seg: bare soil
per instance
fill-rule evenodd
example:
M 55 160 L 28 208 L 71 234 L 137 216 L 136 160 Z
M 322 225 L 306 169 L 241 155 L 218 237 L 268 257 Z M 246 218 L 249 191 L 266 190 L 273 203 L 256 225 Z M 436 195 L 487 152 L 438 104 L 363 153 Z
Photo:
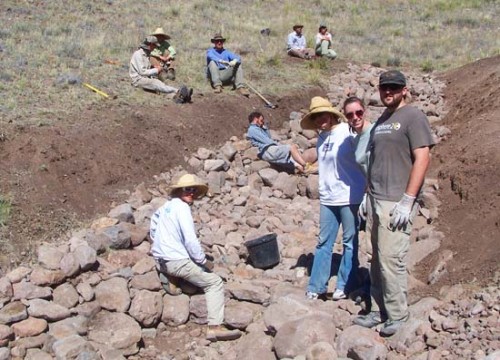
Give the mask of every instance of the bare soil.
M 185 159 L 200 147 L 214 148 L 222 144 L 234 135 L 241 137 L 246 130 L 248 113 L 254 110 L 262 111 L 270 122 L 272 128 L 279 128 L 291 112 L 307 107 L 312 96 L 325 95 L 325 91 L 319 88 L 309 88 L 279 97 L 269 98 L 280 107 L 272 110 L 265 108 L 262 101 L 255 95 L 248 99 L 231 94 L 195 96 L 192 104 L 177 105 L 167 101 L 160 107 L 145 108 L 112 100 L 103 105 L 72 114 L 65 125 L 45 127 L 24 127 L 11 124 L 0 131 L 0 192 L 13 200 L 12 214 L 8 226 L 0 230 L 2 250 L 0 261 L 3 270 L 28 260 L 39 241 L 56 240 L 64 233 L 107 212 L 113 203 L 124 201 L 135 186 L 177 165 L 185 165 Z M 446 99 L 450 111 L 441 124 L 451 129 L 451 136 L 433 149 L 433 160 L 430 175 L 440 179 L 439 197 L 442 202 L 437 227 L 446 234 L 441 249 L 451 249 L 454 253 L 447 275 L 436 285 L 435 289 L 444 284 L 475 281 L 479 284 L 490 284 L 498 270 L 498 260 L 500 256 L 500 140 L 500 56 L 479 61 L 440 75 L 441 79 L 447 82 Z M 438 255 L 429 256 L 419 270 L 419 275 L 423 281 L 435 264 Z M 344 70 L 340 64 L 335 70 Z

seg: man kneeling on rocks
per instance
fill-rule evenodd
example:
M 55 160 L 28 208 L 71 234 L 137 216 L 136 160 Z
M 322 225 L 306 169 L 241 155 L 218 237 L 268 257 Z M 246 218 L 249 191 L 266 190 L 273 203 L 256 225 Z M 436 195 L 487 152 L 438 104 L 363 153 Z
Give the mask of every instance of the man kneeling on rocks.
M 166 85 L 165 83 L 158 79 L 158 75 L 165 69 L 160 65 L 152 65 L 150 59 L 151 52 L 159 45 L 158 39 L 154 36 L 148 36 L 143 42 L 138 49 L 132 56 L 129 67 L 129 74 L 132 80 L 132 86 L 159 93 L 164 93 L 170 96 L 177 103 L 190 103 L 193 90 L 183 86 L 179 89 Z
M 242 333 L 238 330 L 231 330 L 222 325 L 224 318 L 224 291 L 222 278 L 211 272 L 213 268 L 213 262 L 207 259 L 205 254 L 196 235 L 190 207 L 194 200 L 202 197 L 207 193 L 208 187 L 197 176 L 190 174 L 185 174 L 176 183 L 171 186 L 170 194 L 171 198 L 155 212 L 151 219 L 150 235 L 153 242 L 151 252 L 157 263 L 162 273 L 184 280 L 200 288 L 205 292 L 207 307 L 207 313 L 208 326 L 206 336 L 209 341 L 232 340 L 239 338 Z
M 253 146 L 257 147 L 259 150 L 259 158 L 270 163 L 280 165 L 287 165 L 292 164 L 298 173 L 310 174 L 317 173 L 317 167 L 310 163 L 307 163 L 302 156 L 296 144 L 285 144 L 281 145 L 272 139 L 268 129 L 265 123 L 263 114 L 259 112 L 252 112 L 248 118 L 250 124 L 246 136 Z

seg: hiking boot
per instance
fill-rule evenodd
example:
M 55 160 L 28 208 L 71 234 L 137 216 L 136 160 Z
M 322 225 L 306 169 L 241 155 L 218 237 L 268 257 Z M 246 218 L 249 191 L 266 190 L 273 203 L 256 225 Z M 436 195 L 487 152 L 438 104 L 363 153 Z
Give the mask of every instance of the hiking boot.
M 228 329 L 223 325 L 208 325 L 206 335 L 206 339 L 213 342 L 218 341 L 225 341 L 238 339 L 242 335 L 241 331 L 236 329 L 232 330 Z
M 182 104 L 186 102 L 186 100 L 189 96 L 189 89 L 185 86 L 183 84 L 174 96 L 173 99 L 174 102 L 178 104 Z
M 311 174 L 318 174 L 318 163 L 316 162 L 314 163 L 306 163 L 304 167 L 304 174 L 308 175 Z
M 382 328 L 381 327 L 380 334 L 382 336 L 391 336 L 395 334 L 404 324 L 409 318 L 409 314 L 402 319 L 398 320 L 387 320 Z
M 215 86 L 214 93 L 222 93 L 222 86 Z
M 354 324 L 362 326 L 367 328 L 371 328 L 375 326 L 383 323 L 384 321 L 382 320 L 380 312 L 376 311 L 373 311 L 369 313 L 369 314 L 356 317 L 353 321 Z
M 337 301 L 337 300 L 346 299 L 347 297 L 344 291 L 339 289 L 336 289 L 333 294 L 332 296 L 332 300 Z
M 236 90 L 238 91 L 240 95 L 247 97 L 251 96 L 250 95 L 250 93 L 247 88 L 243 87 L 241 87 Z

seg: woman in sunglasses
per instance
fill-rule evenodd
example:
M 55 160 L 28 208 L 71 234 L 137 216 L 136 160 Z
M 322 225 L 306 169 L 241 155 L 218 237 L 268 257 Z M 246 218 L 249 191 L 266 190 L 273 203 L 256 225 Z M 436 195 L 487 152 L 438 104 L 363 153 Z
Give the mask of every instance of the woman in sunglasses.
M 356 161 L 362 169 L 365 175 L 367 177 L 369 156 L 368 145 L 370 135 L 370 131 L 374 125 L 365 117 L 366 110 L 362 100 L 357 97 L 353 96 L 348 98 L 344 101 L 343 108 L 344 115 L 346 117 L 351 128 L 357 135 L 354 140 L 354 148 Z
M 242 333 L 238 330 L 231 330 L 222 325 L 224 320 L 224 292 L 222 278 L 211 271 L 214 265 L 206 256 L 196 235 L 195 229 L 190 207 L 194 200 L 202 197 L 207 193 L 208 187 L 196 176 L 188 173 L 179 178 L 177 182 L 170 187 L 170 199 L 151 216 L 150 236 L 153 241 L 151 252 L 158 266 L 161 273 L 181 279 L 203 289 L 205 293 L 207 306 L 207 316 L 208 326 L 206 336 L 209 341 L 232 340 L 240 337 Z
M 343 232 L 342 238 L 343 252 L 337 276 L 336 288 L 332 296 L 333 300 L 345 299 L 356 283 L 358 263 L 358 208 L 363 198 L 365 187 L 365 177 L 355 160 L 353 148 L 353 134 L 350 130 L 343 114 L 334 107 L 327 99 L 320 97 L 315 97 L 311 100 L 310 111 L 301 121 L 301 128 L 319 131 L 317 146 L 319 169 L 320 228 L 310 280 L 307 289 L 306 298 L 315 299 L 326 294 L 331 273 L 332 251 L 341 224 Z

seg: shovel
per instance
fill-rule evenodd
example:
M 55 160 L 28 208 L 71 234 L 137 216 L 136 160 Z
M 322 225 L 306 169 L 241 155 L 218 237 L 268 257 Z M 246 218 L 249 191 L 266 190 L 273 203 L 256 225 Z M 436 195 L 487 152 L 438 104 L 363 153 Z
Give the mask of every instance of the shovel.
M 247 82 L 246 84 L 248 88 L 254 92 L 258 97 L 264 101 L 266 107 L 273 109 L 277 108 L 279 106 L 275 104 L 273 104 L 268 100 L 258 91 L 252 86 Z

